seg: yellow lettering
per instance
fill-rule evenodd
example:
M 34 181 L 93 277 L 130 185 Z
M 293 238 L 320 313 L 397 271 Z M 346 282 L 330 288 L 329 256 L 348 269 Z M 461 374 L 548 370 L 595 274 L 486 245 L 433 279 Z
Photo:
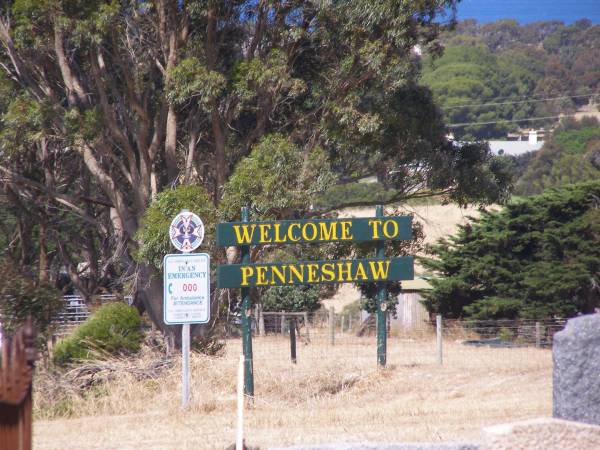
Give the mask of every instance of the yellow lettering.
M 335 281 L 335 279 L 334 264 L 330 263 L 326 263 L 321 266 L 322 277 L 322 281 L 324 282 L 328 282 Z
M 370 270 L 373 276 L 373 281 L 383 280 L 387 279 L 389 269 L 390 261 L 388 260 L 386 261 L 369 261 Z
M 298 235 L 297 234 L 295 238 L 292 231 L 293 228 L 300 230 L 300 224 L 298 223 L 293 223 L 288 227 L 287 236 L 288 234 L 288 239 L 293 242 L 297 242 L 300 241 L 300 236 Z
M 285 284 L 285 270 L 287 267 L 287 265 L 282 265 L 281 268 L 281 272 L 278 267 L 274 265 L 272 266 L 271 267 L 271 285 L 276 285 L 275 278 L 276 275 L 281 284 Z
M 352 234 L 350 233 L 351 229 L 352 222 L 350 221 L 342 221 L 340 222 L 341 230 L 341 240 L 352 240 L 353 238 Z
M 275 242 L 277 243 L 281 243 L 286 242 L 285 235 L 283 238 L 280 234 L 280 230 L 281 224 L 279 223 L 275 223 L 274 226 Z
M 320 233 L 321 235 L 321 240 L 328 241 L 333 240 L 337 240 L 337 228 L 338 222 L 334 221 L 329 222 L 319 222 Z
M 393 220 L 386 220 L 384 223 L 383 228 L 383 232 L 385 236 L 389 239 L 391 239 L 395 238 L 398 234 L 398 224 Z M 389 230 L 388 225 L 392 225 L 392 230 L 393 230 L 390 234 Z
M 269 238 L 268 233 L 268 232 L 271 228 L 271 224 L 259 224 L 260 239 L 260 243 L 267 243 L 272 241 L 273 240 Z
M 338 276 L 337 281 L 341 282 L 346 281 L 352 281 L 351 271 L 352 263 L 350 262 L 339 262 L 337 263 L 338 271 Z M 346 265 L 345 269 L 342 267 Z M 346 278 L 344 278 L 344 275 L 346 275 Z
M 359 262 L 357 265 L 357 270 L 354 279 L 354 281 L 358 281 L 360 276 L 363 281 L 368 279 L 364 268 L 362 263 Z
M 295 275 L 297 280 L 300 284 L 304 282 L 304 265 L 300 265 L 301 270 L 298 270 L 297 266 L 293 265 L 289 266 L 290 271 L 290 275 L 289 284 L 293 284 L 293 275 Z
M 249 266 L 242 266 L 241 269 L 242 276 L 242 280 L 241 285 L 244 286 L 248 286 L 248 277 L 250 277 L 254 275 L 254 271 L 253 267 Z
M 378 239 L 380 238 L 379 231 L 379 227 L 383 221 L 379 220 L 369 220 L 367 225 L 371 226 L 371 235 L 372 239 Z
M 256 269 L 257 275 L 256 284 L 257 286 L 266 285 L 268 284 L 266 278 L 267 267 L 265 266 L 257 266 Z
M 236 236 L 236 240 L 237 244 L 249 244 L 251 243 L 256 226 L 255 224 L 250 225 L 232 225 Z
M 306 222 L 302 228 L 302 236 L 305 241 L 312 241 L 316 239 L 317 235 L 317 228 L 315 224 L 311 222 Z M 312 229 L 312 235 L 313 236 L 309 237 L 307 230 L 309 227 L 309 225 Z
M 317 275 L 318 264 L 310 263 L 308 264 L 307 265 L 308 274 L 307 282 L 310 283 L 318 281 L 316 277 Z

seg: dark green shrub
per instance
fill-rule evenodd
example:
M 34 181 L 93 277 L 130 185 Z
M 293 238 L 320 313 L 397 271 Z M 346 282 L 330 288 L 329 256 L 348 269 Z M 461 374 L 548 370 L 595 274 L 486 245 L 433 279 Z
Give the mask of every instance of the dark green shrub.
M 141 327 L 141 319 L 136 309 L 123 303 L 109 303 L 101 307 L 85 322 L 76 329 L 73 334 L 59 342 L 54 350 L 53 362 L 58 365 L 64 365 L 74 361 L 92 359 L 105 355 L 113 355 L 136 352 L 139 350 L 142 338 Z

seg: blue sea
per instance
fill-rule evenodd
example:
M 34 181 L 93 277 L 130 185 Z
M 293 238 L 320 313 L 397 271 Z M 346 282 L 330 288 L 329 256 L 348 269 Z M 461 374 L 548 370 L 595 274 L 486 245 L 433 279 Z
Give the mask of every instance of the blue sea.
M 457 7 L 457 20 L 474 19 L 482 23 L 498 21 L 500 19 L 511 18 L 523 23 L 553 20 L 559 20 L 569 24 L 583 18 L 587 18 L 596 24 L 600 23 L 600 0 L 462 0 Z

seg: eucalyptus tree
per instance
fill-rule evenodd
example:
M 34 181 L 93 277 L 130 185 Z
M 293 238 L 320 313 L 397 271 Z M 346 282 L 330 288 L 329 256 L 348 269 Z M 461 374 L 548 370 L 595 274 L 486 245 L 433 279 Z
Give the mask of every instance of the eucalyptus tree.
M 339 173 L 354 177 L 375 171 L 385 184 L 398 190 L 390 201 L 439 192 L 459 201 L 495 201 L 507 193 L 486 148 L 477 145 L 456 148 L 445 140 L 443 124 L 427 90 L 417 86 L 421 63 L 413 50 L 418 44 L 425 52 L 439 53 L 436 37 L 443 26 L 438 15 L 453 10 L 456 0 L 309 1 L 289 0 L 100 1 L 18 0 L 4 3 L 0 25 L 0 65 L 16 97 L 23 98 L 40 111 L 42 120 L 35 122 L 37 143 L 45 139 L 56 156 L 70 163 L 60 167 L 62 182 L 44 188 L 2 157 L 1 169 L 11 183 L 34 187 L 76 215 L 79 221 L 95 224 L 99 236 L 109 236 L 108 245 L 117 250 L 124 275 L 132 276 L 139 303 L 162 328 L 162 298 L 153 266 L 133 257 L 144 244 L 139 230 L 147 207 L 160 191 L 178 184 L 199 184 L 215 206 L 227 205 L 222 216 L 228 216 L 250 185 L 258 197 L 284 199 L 294 190 L 299 201 L 267 214 L 301 214 L 309 209 L 311 191 L 299 196 L 302 186 L 327 186 Z M 285 170 L 281 158 L 264 158 L 252 169 L 253 162 L 271 141 L 283 152 L 291 151 L 298 182 L 293 186 L 278 186 L 272 174 Z M 248 200 L 257 216 L 267 213 Z M 269 161 L 280 165 L 265 168 Z M 5 142 L 3 153 L 12 146 Z

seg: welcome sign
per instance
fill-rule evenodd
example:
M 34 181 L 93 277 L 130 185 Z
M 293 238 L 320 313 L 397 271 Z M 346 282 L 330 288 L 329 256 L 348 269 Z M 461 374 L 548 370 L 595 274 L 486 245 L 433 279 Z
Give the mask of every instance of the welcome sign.
M 241 222 L 221 223 L 217 225 L 217 246 L 238 246 L 283 244 L 376 241 L 412 239 L 412 218 L 408 216 L 338 219 L 291 220 L 268 222 Z M 219 288 L 253 287 L 307 284 L 359 282 L 377 281 L 381 282 L 413 279 L 413 257 L 319 261 L 302 261 L 294 262 L 221 265 L 217 267 L 217 283 Z

